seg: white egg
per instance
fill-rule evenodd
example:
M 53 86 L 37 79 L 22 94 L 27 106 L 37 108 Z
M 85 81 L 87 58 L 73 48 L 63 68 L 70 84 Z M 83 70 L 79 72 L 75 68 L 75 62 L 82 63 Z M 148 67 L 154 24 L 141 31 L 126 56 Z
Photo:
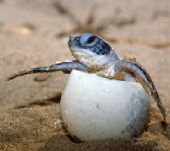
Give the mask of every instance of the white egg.
M 115 80 L 111 80 L 97 76 L 96 74 L 91 74 L 73 70 L 70 76 L 66 87 L 63 93 L 61 100 L 61 115 L 64 125 L 68 132 L 71 136 L 76 137 L 82 141 L 92 140 L 96 140 L 108 138 L 129 138 L 137 136 L 143 132 L 148 120 L 150 103 L 149 102 L 149 97 L 143 88 L 139 83 L 133 82 L 121 81 Z

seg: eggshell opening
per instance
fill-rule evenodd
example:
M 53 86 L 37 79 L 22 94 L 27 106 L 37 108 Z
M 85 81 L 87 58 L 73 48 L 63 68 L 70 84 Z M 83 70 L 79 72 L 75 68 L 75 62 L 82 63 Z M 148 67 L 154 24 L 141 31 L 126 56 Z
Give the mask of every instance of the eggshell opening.
M 91 74 L 73 70 L 70 75 L 67 85 L 63 93 L 61 100 L 61 115 L 63 123 L 70 135 L 76 137 L 82 141 L 92 140 L 96 140 L 108 138 L 129 138 L 137 136 L 143 132 L 147 122 L 149 113 L 149 97 L 143 88 L 139 83 L 133 82 L 122 81 L 106 79 L 107 78 L 100 77 L 95 74 Z

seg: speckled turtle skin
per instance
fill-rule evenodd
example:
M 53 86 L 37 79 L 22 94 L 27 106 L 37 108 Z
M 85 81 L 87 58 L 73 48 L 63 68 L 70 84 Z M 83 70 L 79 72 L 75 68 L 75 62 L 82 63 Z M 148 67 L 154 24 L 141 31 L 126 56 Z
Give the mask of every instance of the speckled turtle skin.
M 70 73 L 71 70 L 77 70 L 90 73 L 95 73 L 100 76 L 111 79 L 115 79 L 119 80 L 130 81 L 140 82 L 143 86 L 146 91 L 151 94 L 151 95 L 156 102 L 159 109 L 164 119 L 164 122 L 166 122 L 166 116 L 165 109 L 153 82 L 151 78 L 144 68 L 137 62 L 136 63 L 136 59 L 126 58 L 121 59 L 115 52 L 111 47 L 105 40 L 98 36 L 90 33 L 85 33 L 78 36 L 73 37 L 69 37 L 68 45 L 75 59 L 75 60 L 71 61 L 67 61 L 53 64 L 49 66 L 43 67 L 38 67 L 27 70 L 21 71 L 16 74 L 12 75 L 7 78 L 8 81 L 20 76 L 23 76 L 27 74 L 42 73 L 51 72 L 62 71 L 65 73 Z

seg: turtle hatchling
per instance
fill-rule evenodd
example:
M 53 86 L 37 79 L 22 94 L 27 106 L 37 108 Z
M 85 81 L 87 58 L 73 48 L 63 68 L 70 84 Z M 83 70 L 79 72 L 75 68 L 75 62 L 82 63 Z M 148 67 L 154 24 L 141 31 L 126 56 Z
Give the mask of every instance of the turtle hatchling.
M 77 70 L 89 73 L 95 73 L 100 76 L 110 79 L 114 79 L 126 81 L 133 81 L 141 83 L 144 88 L 153 98 L 156 102 L 165 122 L 166 120 L 166 116 L 165 109 L 153 82 L 150 76 L 146 71 L 135 59 L 127 58 L 120 58 L 106 41 L 100 37 L 96 35 L 89 33 L 84 33 L 79 36 L 72 37 L 71 35 L 69 38 L 68 45 L 71 52 L 75 59 L 76 60 L 70 61 L 66 61 L 58 63 L 43 67 L 36 67 L 29 70 L 25 70 L 17 73 L 8 77 L 7 79 L 8 81 L 13 79 L 17 77 L 23 76 L 28 74 L 41 73 L 45 73 L 52 72 L 61 71 L 65 73 L 69 73 L 73 70 Z

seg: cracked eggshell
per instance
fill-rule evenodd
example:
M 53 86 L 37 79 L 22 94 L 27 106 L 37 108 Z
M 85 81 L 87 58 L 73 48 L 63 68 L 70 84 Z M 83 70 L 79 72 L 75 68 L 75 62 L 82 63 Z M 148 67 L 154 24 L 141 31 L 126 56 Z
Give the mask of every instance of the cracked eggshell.
M 142 86 L 138 83 L 134 82 L 120 81 L 116 80 L 112 80 L 100 77 L 95 74 L 91 74 L 73 70 L 70 76 L 66 87 L 63 93 L 61 100 L 61 115 L 63 123 L 65 127 L 70 135 L 77 138 L 82 141 L 92 140 L 96 140 L 108 138 L 129 138 L 137 136 L 143 132 L 148 120 L 149 112 L 149 98 Z

